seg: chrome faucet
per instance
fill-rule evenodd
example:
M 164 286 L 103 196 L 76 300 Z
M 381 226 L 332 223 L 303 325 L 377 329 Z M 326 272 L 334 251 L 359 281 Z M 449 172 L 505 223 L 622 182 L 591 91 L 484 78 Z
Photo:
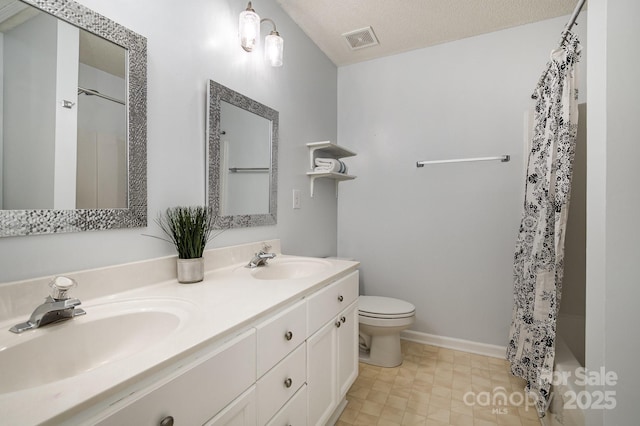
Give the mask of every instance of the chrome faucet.
M 253 268 L 266 265 L 268 259 L 272 259 L 276 257 L 276 253 L 270 253 L 266 252 L 272 247 L 264 243 L 263 249 L 256 253 L 246 266 L 248 268 Z
M 21 333 L 30 329 L 34 329 L 58 321 L 72 318 L 86 313 L 84 310 L 76 307 L 81 304 L 80 300 L 68 296 L 69 289 L 78 286 L 75 280 L 65 277 L 57 277 L 48 284 L 52 289 L 50 295 L 45 298 L 45 302 L 36 308 L 26 322 L 18 324 L 10 328 L 10 332 Z

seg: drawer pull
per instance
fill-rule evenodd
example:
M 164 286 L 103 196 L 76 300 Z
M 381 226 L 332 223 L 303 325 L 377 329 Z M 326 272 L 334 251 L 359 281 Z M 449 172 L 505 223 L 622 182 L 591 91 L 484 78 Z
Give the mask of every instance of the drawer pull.
M 336 321 L 335 324 L 335 325 L 337 328 L 341 327 L 342 323 L 340 321 Z
M 341 295 L 339 295 L 337 299 L 338 299 L 339 302 L 342 302 L 344 299 L 345 298 Z
M 290 388 L 292 385 L 292 380 L 291 378 L 287 378 L 284 382 L 284 384 L 286 388 Z
M 174 424 L 174 418 L 171 416 L 167 416 L 161 420 L 159 424 L 161 426 L 173 426 Z
M 293 333 L 291 331 L 287 331 L 284 336 L 287 341 L 288 341 L 292 340 L 293 336 Z
M 343 324 L 344 323 L 346 322 L 346 318 L 345 316 L 341 316 L 340 320 Z

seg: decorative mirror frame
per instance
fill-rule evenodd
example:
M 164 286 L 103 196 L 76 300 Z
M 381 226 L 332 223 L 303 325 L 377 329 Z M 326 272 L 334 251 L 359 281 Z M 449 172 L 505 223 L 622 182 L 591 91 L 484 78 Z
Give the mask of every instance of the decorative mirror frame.
M 128 50 L 128 91 L 127 95 L 128 109 L 128 208 L 59 210 L 49 209 L 19 210 L 0 210 L 0 237 L 112 229 L 119 228 L 142 227 L 147 226 L 147 157 L 146 153 L 147 137 L 147 45 L 146 38 L 74 1 L 68 0 L 20 0 L 25 3 L 78 27 L 110 41 Z
M 273 225 L 277 223 L 277 171 L 279 112 L 218 83 L 209 79 L 208 90 L 208 115 L 207 138 L 208 149 L 207 166 L 207 202 L 215 219 L 215 228 L 221 229 Z M 268 214 L 221 215 L 220 185 L 221 145 L 220 137 L 221 133 L 220 120 L 221 100 L 271 121 L 270 174 L 269 187 L 270 189 Z

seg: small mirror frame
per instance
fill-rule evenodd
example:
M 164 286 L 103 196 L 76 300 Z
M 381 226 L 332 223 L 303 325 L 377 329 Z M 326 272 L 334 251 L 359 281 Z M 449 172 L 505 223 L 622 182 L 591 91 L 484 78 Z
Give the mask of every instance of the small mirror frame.
M 277 111 L 220 84 L 209 79 L 208 90 L 208 115 L 207 138 L 208 149 L 207 168 L 207 201 L 215 220 L 215 228 L 220 229 L 273 225 L 277 224 L 277 171 L 279 115 Z M 221 100 L 271 121 L 271 142 L 269 210 L 267 214 L 222 215 L 220 197 L 220 166 L 221 162 L 220 137 L 220 116 Z
M 22 0 L 23 2 L 55 17 L 110 41 L 128 50 L 127 100 L 128 108 L 128 208 L 59 210 L 47 209 L 23 210 L 0 210 L 0 237 L 17 236 L 123 228 L 143 227 L 147 225 L 147 48 L 147 39 L 142 36 L 78 3 L 68 0 Z

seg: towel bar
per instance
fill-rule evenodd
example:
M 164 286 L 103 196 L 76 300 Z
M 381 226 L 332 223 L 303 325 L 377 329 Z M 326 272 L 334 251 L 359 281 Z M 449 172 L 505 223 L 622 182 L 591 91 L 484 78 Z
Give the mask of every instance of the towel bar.
M 228 169 L 230 170 L 229 171 L 233 173 L 248 172 L 269 172 L 271 168 L 265 167 L 248 167 L 244 168 L 240 167 L 232 167 Z
M 424 165 L 429 164 L 451 163 L 460 162 L 486 161 L 499 160 L 502 162 L 506 162 L 510 161 L 510 155 L 505 155 L 501 156 L 487 157 L 483 157 L 460 159 L 437 160 L 425 161 L 419 161 L 416 163 L 416 167 L 424 167 Z

